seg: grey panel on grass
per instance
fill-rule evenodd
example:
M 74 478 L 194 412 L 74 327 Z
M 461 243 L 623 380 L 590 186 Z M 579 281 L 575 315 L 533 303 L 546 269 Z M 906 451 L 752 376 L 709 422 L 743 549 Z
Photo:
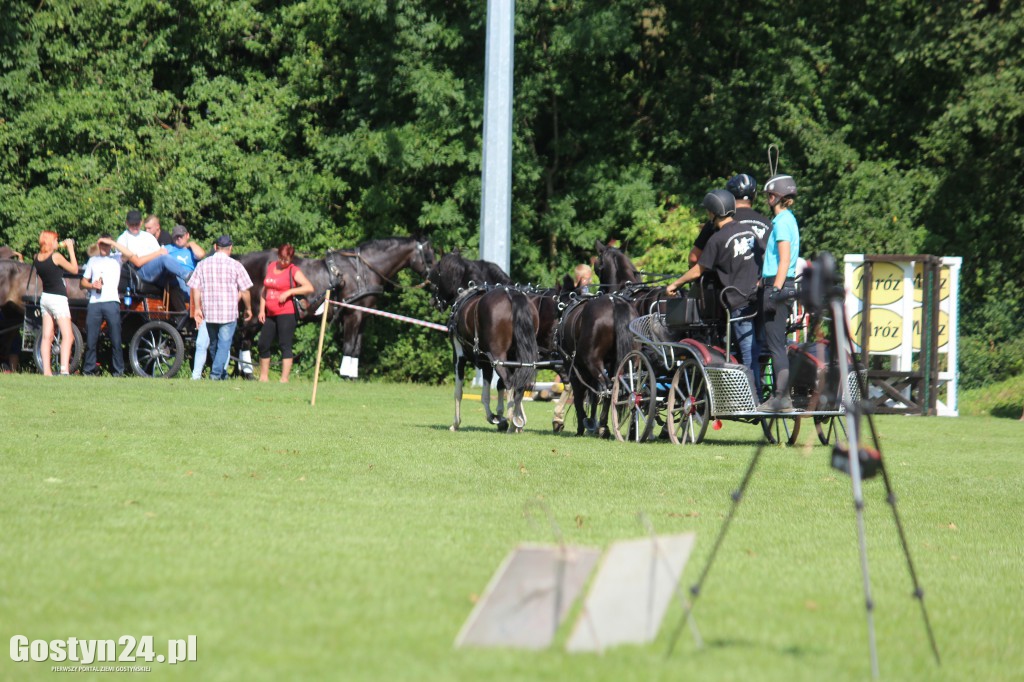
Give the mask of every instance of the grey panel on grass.
M 539 545 L 520 545 L 508 555 L 496 572 L 456 638 L 455 646 L 499 646 L 540 650 L 550 645 L 558 628 L 582 590 L 600 555 L 600 550 L 594 548 Z
M 605 555 L 566 646 L 568 651 L 599 651 L 618 644 L 640 644 L 652 642 L 656 637 L 670 600 L 676 592 L 678 583 L 695 542 L 694 532 L 676 535 L 615 542 Z

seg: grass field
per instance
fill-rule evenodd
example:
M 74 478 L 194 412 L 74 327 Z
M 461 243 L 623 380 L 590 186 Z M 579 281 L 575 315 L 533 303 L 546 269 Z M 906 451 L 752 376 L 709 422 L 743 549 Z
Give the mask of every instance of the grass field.
M 808 424 L 801 437 L 808 447 L 771 448 L 763 458 L 694 612 L 707 645 L 699 650 L 686 630 L 672 658 L 664 654 L 681 609 L 673 605 L 655 645 L 612 649 L 603 655 L 568 655 L 559 645 L 542 652 L 453 649 L 453 639 L 498 564 L 517 543 L 553 541 L 548 521 L 523 514 L 529 502 L 544 499 L 569 543 L 599 546 L 644 534 L 635 517 L 642 510 L 661 533 L 697 532 L 697 546 L 684 575 L 686 586 L 696 579 L 761 432 L 757 427 L 728 423 L 702 446 L 632 445 L 550 434 L 550 403 L 530 403 L 528 433 L 503 437 L 484 425 L 479 403 L 464 403 L 464 431 L 450 434 L 451 388 L 332 382 L 321 385 L 316 407 L 309 406 L 311 385 L 56 378 L 26 375 L 0 376 L 0 631 L 5 639 L 109 639 L 152 634 L 159 654 L 167 640 L 196 635 L 198 660 L 173 666 L 154 662 L 146 679 L 237 680 L 862 680 L 871 678 L 850 480 L 831 469 Z M 991 417 L 911 418 L 879 418 L 886 458 L 943 659 L 939 668 L 932 659 L 881 481 L 866 482 L 866 519 L 882 678 L 888 680 L 1024 680 L 1024 542 L 1021 537 L 1024 423 Z M 8 654 L 0 662 L 0 681 L 52 678 L 51 662 L 13 662 Z

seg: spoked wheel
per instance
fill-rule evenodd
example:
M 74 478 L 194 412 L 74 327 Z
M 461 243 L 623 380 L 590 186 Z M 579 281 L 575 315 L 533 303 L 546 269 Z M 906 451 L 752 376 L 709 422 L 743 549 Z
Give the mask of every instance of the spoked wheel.
M 784 444 L 791 446 L 796 443 L 800 429 L 801 418 L 793 416 L 779 416 L 762 417 L 761 424 L 765 437 L 770 444 Z
M 830 445 L 840 440 L 845 441 L 847 437 L 845 418 L 841 416 L 814 416 L 814 424 L 819 441 L 824 445 Z
M 650 439 L 655 417 L 656 377 L 650 362 L 640 351 L 632 351 L 620 362 L 612 389 L 611 420 L 616 439 L 622 441 L 644 442 Z
M 133 370 L 138 376 L 156 378 L 173 378 L 182 366 L 184 355 L 184 342 L 178 330 L 165 321 L 151 321 L 142 325 L 132 337 L 129 350 L 130 363 Z
M 72 324 L 73 342 L 69 365 L 69 372 L 73 374 L 81 365 L 84 349 L 84 343 L 82 335 L 78 327 Z M 55 323 L 54 328 L 54 336 L 51 346 L 51 369 L 53 374 L 60 374 L 60 344 L 62 336 L 60 331 Z M 42 347 L 42 335 L 41 330 L 36 336 L 33 351 L 33 360 L 39 371 L 43 372 Z
M 675 444 L 699 444 L 704 438 L 709 420 L 710 404 L 707 379 L 702 366 L 696 359 L 686 359 L 674 373 L 668 397 L 667 408 L 670 441 Z

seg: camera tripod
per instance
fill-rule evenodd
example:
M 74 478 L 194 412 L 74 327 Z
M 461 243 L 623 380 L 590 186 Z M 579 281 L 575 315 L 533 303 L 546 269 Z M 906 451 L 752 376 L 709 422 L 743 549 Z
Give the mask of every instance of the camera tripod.
M 880 676 L 873 613 L 874 609 L 865 535 L 863 480 L 881 474 L 913 588 L 913 596 L 919 603 L 926 633 L 937 664 L 941 664 L 940 655 L 924 602 L 924 591 L 920 584 L 910 553 L 903 524 L 897 510 L 895 493 L 885 466 L 875 426 L 865 401 L 853 401 L 844 383 L 850 374 L 852 364 L 861 397 L 867 395 L 862 372 L 853 350 L 843 303 L 845 292 L 835 281 L 835 262 L 830 254 L 824 252 L 811 266 L 799 295 L 812 319 L 811 329 L 820 329 L 824 310 L 828 310 L 831 316 L 829 343 L 834 358 L 818 387 L 817 401 L 844 405 L 845 409 L 846 443 L 835 440 L 831 462 L 833 467 L 850 475 L 857 526 L 871 664 L 873 677 Z M 671 655 L 684 626 L 691 614 L 740 502 L 750 482 L 764 447 L 763 443 L 756 448 L 738 488 L 731 493 L 732 504 L 716 538 L 710 554 L 695 583 L 690 589 L 692 598 L 671 637 L 667 653 Z M 872 447 L 864 447 L 861 429 L 862 416 L 867 425 Z M 797 372 L 790 371 L 789 384 Z M 821 344 L 816 344 L 818 354 L 822 352 Z M 787 395 L 791 386 L 785 386 Z

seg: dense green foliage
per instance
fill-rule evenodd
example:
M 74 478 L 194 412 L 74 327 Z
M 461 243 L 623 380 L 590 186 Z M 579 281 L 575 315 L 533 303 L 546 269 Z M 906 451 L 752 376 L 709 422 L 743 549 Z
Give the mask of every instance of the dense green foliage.
M 797 209 L 808 251 L 963 255 L 962 332 L 995 349 L 1023 331 L 1024 218 L 1012 203 L 1024 181 L 1024 66 L 1015 56 L 1024 49 L 1024 9 L 1019 2 L 984 1 L 866 0 L 851 3 L 769 0 L 756 7 L 701 0 L 685 3 L 624 0 L 614 3 L 523 0 L 517 4 L 512 276 L 545 284 L 591 254 L 594 238 L 616 238 L 651 271 L 680 270 L 696 225 L 689 208 L 731 173 L 745 171 L 765 179 L 767 145 L 781 146 L 781 169 L 796 176 L 802 190 Z M 423 0 L 89 0 L 7 0 L 0 9 L 0 241 L 31 252 L 40 227 L 84 240 L 120 226 L 126 207 L 137 207 L 189 225 L 201 239 L 229 229 L 244 249 L 290 241 L 310 252 L 392 234 L 425 233 L 441 246 L 476 247 L 479 210 L 485 2 Z

